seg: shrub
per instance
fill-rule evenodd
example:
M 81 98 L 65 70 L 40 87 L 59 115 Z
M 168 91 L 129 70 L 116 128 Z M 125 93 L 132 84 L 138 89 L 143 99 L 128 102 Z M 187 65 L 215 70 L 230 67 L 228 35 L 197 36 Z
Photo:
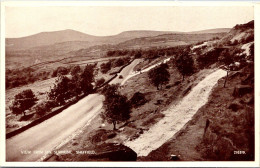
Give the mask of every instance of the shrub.
M 49 112 L 50 111 L 52 111 L 50 110 L 58 105 L 54 102 L 56 101 L 46 100 L 48 101 L 44 101 L 38 104 L 34 107 L 34 109 L 37 115 L 42 116 Z
M 103 78 L 101 78 L 97 80 L 96 83 L 96 87 L 98 87 L 102 85 L 103 83 L 104 85 L 105 79 Z
M 52 77 L 56 77 L 60 75 L 67 75 L 69 73 L 69 69 L 68 69 L 65 67 L 58 67 L 57 69 L 53 71 L 52 76 Z
M 113 62 L 113 67 L 119 67 L 124 65 L 125 63 L 125 61 L 121 58 L 118 59 Z
M 136 92 L 132 97 L 130 100 L 131 106 L 135 108 L 136 107 L 138 107 L 145 104 L 147 101 L 144 94 L 139 92 Z
M 111 68 L 112 64 L 110 60 L 109 62 L 105 63 L 103 63 L 100 65 L 100 69 L 103 74 L 107 73 Z

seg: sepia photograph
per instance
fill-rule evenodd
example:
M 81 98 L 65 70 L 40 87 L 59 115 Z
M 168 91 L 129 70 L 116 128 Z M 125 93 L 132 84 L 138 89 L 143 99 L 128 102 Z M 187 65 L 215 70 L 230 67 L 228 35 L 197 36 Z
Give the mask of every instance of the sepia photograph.
M 255 108 L 255 3 L 210 5 L 149 5 L 134 3 L 128 5 L 120 3 L 89 5 L 64 5 L 60 4 L 46 5 L 41 2 L 30 4 L 15 2 L 3 4 L 1 16 L 4 29 L 2 33 L 1 66 L 1 84 L 4 88 L 1 92 L 1 118 L 2 122 L 1 133 L 4 142 L 4 163 L 24 162 L 107 162 L 152 162 L 183 163 L 193 161 L 259 163 L 259 141 L 256 137 L 259 132 Z

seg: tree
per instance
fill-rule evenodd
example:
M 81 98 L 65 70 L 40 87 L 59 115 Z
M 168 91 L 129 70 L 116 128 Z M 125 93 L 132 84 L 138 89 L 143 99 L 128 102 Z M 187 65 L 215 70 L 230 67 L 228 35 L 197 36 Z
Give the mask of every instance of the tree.
M 70 72 L 72 76 L 77 74 L 80 73 L 81 69 L 79 65 L 75 66 L 71 69 L 71 72 Z
M 12 105 L 11 105 L 10 109 L 14 114 L 19 115 L 17 114 L 21 114 L 23 113 L 25 117 L 25 111 L 32 107 L 32 106 L 36 104 L 36 100 L 37 102 L 38 100 L 31 89 L 26 89 L 28 90 L 25 90 L 16 95 L 15 94 L 15 98 Z
M 87 65 L 84 70 L 80 76 L 80 87 L 84 94 L 89 94 L 93 92 L 93 87 L 92 83 L 94 82 L 94 66 L 90 65 Z
M 160 85 L 162 89 L 162 85 L 164 85 L 168 83 L 169 82 L 170 74 L 168 70 L 168 64 L 163 64 L 159 65 L 159 66 L 155 68 L 148 72 L 150 73 L 148 73 L 149 79 L 150 79 L 152 84 L 157 87 L 157 90 L 159 90 L 159 87 Z
M 70 86 L 72 85 L 71 81 L 68 77 L 64 76 L 59 76 L 58 79 L 57 78 L 53 87 L 48 94 L 49 99 L 57 102 L 57 104 L 61 105 L 65 103 L 65 99 L 66 100 L 72 97 L 73 94 L 71 88 L 74 88 Z
M 234 61 L 232 57 L 229 52 L 230 51 L 225 50 L 220 54 L 219 59 L 219 61 L 224 64 L 224 71 L 225 69 L 227 73 L 224 84 L 224 88 L 226 85 L 226 83 L 228 78 L 228 74 L 231 69 L 230 68 L 230 64 Z
M 117 91 L 118 87 L 118 85 L 109 85 L 103 89 L 102 93 L 104 94 L 105 98 L 105 99 L 103 102 L 104 111 L 101 115 L 103 119 L 113 124 L 113 130 L 116 130 L 116 124 L 122 122 L 126 121 L 130 118 L 131 108 L 130 104 L 128 101 L 126 96 L 122 95 Z
M 184 81 L 185 74 L 186 75 L 192 75 L 190 74 L 194 73 L 194 63 L 193 58 L 189 54 L 188 52 L 184 52 L 184 53 L 178 56 L 175 62 L 176 64 L 176 66 L 178 70 L 182 75 L 183 76 L 182 80 Z

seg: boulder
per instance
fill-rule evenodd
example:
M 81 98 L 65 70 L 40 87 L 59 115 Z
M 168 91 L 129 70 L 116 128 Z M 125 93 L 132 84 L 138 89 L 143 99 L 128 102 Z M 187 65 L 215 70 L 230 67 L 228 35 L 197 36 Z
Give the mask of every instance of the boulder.
M 95 159 L 101 159 L 113 161 L 136 161 L 137 157 L 137 154 L 132 149 L 128 147 L 123 145 L 124 144 L 110 143 L 105 143 L 101 145 L 100 145 L 95 148 L 95 154 L 89 156 L 90 158 Z
M 249 85 L 239 85 L 235 87 L 233 92 L 233 96 L 236 97 L 241 97 L 246 94 L 249 93 L 251 93 L 253 91 L 253 87 Z

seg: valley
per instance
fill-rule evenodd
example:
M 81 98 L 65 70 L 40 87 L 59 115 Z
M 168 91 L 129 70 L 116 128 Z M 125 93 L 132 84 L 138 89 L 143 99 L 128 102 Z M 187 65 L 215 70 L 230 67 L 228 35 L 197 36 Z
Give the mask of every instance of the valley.
M 17 130 L 23 130 L 6 139 L 6 151 L 7 161 L 112 161 L 246 161 L 253 161 L 255 156 L 254 151 L 254 55 L 254 20 L 244 24 L 237 25 L 230 29 L 223 28 L 192 32 L 140 31 L 128 31 L 112 36 L 93 36 L 72 30 L 68 30 L 53 32 L 45 32 L 26 37 L 6 39 L 6 133 L 10 135 Z M 235 155 L 233 151 L 244 150 L 246 155 Z M 27 109 L 23 110 L 28 98 L 32 103 Z M 36 125 L 23 129 L 26 125 L 40 121 Z M 16 151 L 33 152 L 26 155 Z M 45 116 L 54 115 L 45 120 Z M 77 151 L 89 151 L 81 154 Z M 64 153 L 56 151 L 70 151 Z

